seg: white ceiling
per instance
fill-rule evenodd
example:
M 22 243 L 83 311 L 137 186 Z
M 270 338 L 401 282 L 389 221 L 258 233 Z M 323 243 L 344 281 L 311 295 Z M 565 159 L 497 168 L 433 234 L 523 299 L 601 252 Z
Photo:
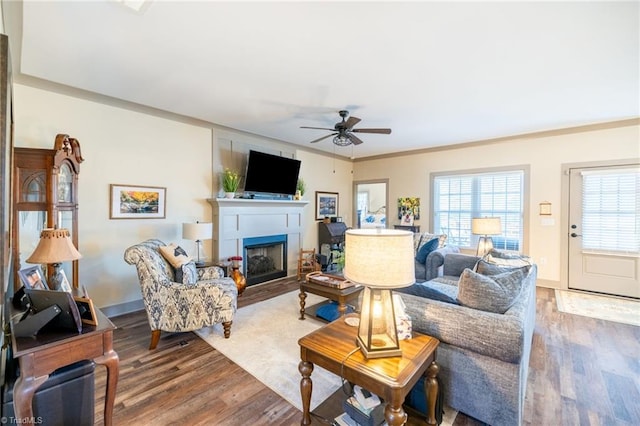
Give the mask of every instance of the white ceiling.
M 81 2 L 75 1 L 3 2 L 4 21 L 21 74 L 309 147 L 309 142 L 330 132 L 303 129 L 299 126 L 331 127 L 340 120 L 337 111 L 344 108 L 363 120 L 356 127 L 391 127 L 391 135 L 359 134 L 365 143 L 353 148 L 335 147 L 336 153 L 357 158 L 637 117 L 640 113 L 640 2 L 339 2 L 150 1 L 138 13 L 114 0 Z M 312 146 L 333 153 L 331 137 Z

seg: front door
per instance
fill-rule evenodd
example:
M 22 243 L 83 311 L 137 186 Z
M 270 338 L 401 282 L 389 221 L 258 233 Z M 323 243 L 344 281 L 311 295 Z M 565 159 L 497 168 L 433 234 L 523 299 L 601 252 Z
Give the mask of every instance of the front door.
M 622 166 L 570 168 L 569 179 L 569 221 L 568 225 L 569 259 L 568 288 L 636 298 L 640 298 L 640 164 Z

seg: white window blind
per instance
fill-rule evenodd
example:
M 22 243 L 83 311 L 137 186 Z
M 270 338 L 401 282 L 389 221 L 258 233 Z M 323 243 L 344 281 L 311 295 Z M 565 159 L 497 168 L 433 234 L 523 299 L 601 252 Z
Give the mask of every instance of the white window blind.
M 583 173 L 582 215 L 582 247 L 587 250 L 591 250 L 640 254 L 640 171 L 636 169 L 620 169 L 598 172 L 594 171 Z
M 434 231 L 448 235 L 448 242 L 453 245 L 468 248 L 476 247 L 478 236 L 471 234 L 471 219 L 475 217 L 501 217 L 502 235 L 493 236 L 494 247 L 502 249 L 520 251 L 522 246 L 524 209 L 523 197 L 524 179 L 524 171 L 520 170 L 503 172 L 494 172 L 437 176 L 434 180 Z

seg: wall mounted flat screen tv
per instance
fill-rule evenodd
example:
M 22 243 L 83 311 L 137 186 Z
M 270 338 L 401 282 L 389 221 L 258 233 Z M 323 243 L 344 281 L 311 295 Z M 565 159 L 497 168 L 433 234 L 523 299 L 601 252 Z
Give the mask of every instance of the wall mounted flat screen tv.
M 245 193 L 262 193 L 291 195 L 295 194 L 301 161 L 276 155 L 264 153 L 258 151 L 250 150 L 248 157 L 246 176 L 244 189 Z

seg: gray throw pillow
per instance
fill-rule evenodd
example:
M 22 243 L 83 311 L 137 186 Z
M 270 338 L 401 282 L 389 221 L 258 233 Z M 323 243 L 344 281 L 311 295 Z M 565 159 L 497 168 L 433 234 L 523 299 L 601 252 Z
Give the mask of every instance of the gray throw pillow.
M 487 261 L 481 258 L 476 264 L 474 270 L 478 273 L 484 275 L 496 275 L 507 272 L 510 272 L 517 269 L 522 269 L 525 275 L 528 274 L 531 265 L 519 266 L 514 266 L 502 264 L 495 264 Z
M 515 302 L 519 295 L 522 289 L 522 282 L 525 276 L 524 270 L 516 269 L 512 271 L 490 276 L 480 274 L 467 268 L 465 269 L 460 277 L 457 300 L 461 305 L 480 310 L 502 314 L 508 310 Z

